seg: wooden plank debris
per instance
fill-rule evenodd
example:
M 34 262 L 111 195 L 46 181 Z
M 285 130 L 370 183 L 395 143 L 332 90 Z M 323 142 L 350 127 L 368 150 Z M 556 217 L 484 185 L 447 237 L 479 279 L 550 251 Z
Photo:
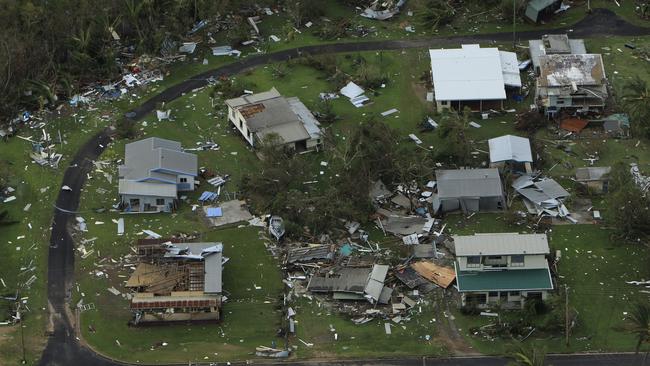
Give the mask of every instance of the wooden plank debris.
M 434 263 L 426 261 L 419 261 L 421 262 L 412 263 L 411 266 L 419 275 L 443 288 L 447 288 L 454 281 L 456 276 L 455 272 L 452 268 L 440 266 Z

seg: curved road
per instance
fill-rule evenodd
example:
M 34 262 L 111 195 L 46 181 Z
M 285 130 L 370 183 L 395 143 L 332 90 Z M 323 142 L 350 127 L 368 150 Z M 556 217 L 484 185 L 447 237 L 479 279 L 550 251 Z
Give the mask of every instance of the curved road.
M 74 280 L 74 243 L 67 228 L 73 217 L 69 212 L 76 211 L 87 173 L 92 170 L 92 161 L 97 159 L 110 141 L 109 131 L 105 130 L 92 137 L 77 153 L 65 172 L 62 184 L 71 187 L 72 191 L 60 191 L 56 204 L 59 209 L 55 209 L 48 258 L 48 302 L 52 332 L 40 361 L 40 365 L 124 365 L 121 363 L 109 360 L 85 347 L 76 339 L 72 316 L 68 305 Z M 235 74 L 254 67 L 272 62 L 284 61 L 305 54 L 319 54 L 412 48 L 440 47 L 472 42 L 476 43 L 489 41 L 510 42 L 513 34 L 505 33 L 474 35 L 405 40 L 372 41 L 308 46 L 250 57 L 200 74 L 165 90 L 131 111 L 129 118 L 136 121 L 153 111 L 157 103 L 171 101 L 192 90 L 206 85 L 208 78 Z M 650 35 L 650 29 L 629 24 L 608 10 L 598 9 L 573 26 L 551 30 L 537 30 L 517 33 L 518 39 L 536 39 L 549 32 L 570 32 L 572 37 L 623 36 Z M 444 359 L 417 359 L 326 361 L 320 364 L 336 365 L 504 365 L 507 361 L 498 357 L 460 357 Z M 577 354 L 548 356 L 554 366 L 593 365 L 636 365 L 641 363 L 641 356 L 622 354 Z M 319 361 L 293 363 L 283 362 L 280 364 L 303 365 L 316 365 Z

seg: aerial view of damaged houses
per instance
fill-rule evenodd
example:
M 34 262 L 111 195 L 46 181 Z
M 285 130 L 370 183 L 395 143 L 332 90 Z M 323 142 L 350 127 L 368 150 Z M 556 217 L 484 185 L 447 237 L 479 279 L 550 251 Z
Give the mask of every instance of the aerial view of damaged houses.
M 0 205 L 0 365 L 286 365 L 505 366 L 650 365 L 650 0 L 0 0 Z

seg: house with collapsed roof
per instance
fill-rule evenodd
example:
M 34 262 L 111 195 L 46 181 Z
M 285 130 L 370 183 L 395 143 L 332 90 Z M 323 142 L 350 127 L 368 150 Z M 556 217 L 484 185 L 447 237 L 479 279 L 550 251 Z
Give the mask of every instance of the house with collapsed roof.
M 486 169 L 436 170 L 437 188 L 437 193 L 433 195 L 433 209 L 435 213 L 440 212 L 444 213 L 459 210 L 464 212 L 493 211 L 505 209 L 506 203 L 501 178 L 498 169 L 494 168 Z
M 575 177 L 575 181 L 589 188 L 592 192 L 599 193 L 607 193 L 609 185 L 609 175 L 611 171 L 611 167 L 583 167 L 576 169 Z
M 532 172 L 532 165 L 533 159 L 529 139 L 527 138 L 511 135 L 506 135 L 494 138 L 488 140 L 489 148 L 490 166 L 503 169 L 507 165 L 516 170 L 528 172 Z
M 512 186 L 518 194 L 522 196 L 523 202 L 529 213 L 539 215 L 565 218 L 570 221 L 577 223 L 570 215 L 570 213 L 563 202 L 571 194 L 552 178 L 537 177 L 533 177 L 529 175 L 523 175 L 513 181 Z
M 537 106 L 544 110 L 548 117 L 553 117 L 563 110 L 569 110 L 583 113 L 602 110 L 608 97 L 607 79 L 601 54 L 548 54 L 539 56 L 539 74 L 536 81 L 535 101 Z
M 194 190 L 198 169 L 197 156 L 183 151 L 180 143 L 175 141 L 153 137 L 127 144 L 125 148 L 125 157 L 124 164 L 118 167 L 120 204 L 125 212 L 133 213 L 170 212 L 176 208 L 178 192 Z
M 546 234 L 487 233 L 464 236 L 453 236 L 456 259 L 455 266 L 457 288 L 461 296 L 461 305 L 483 308 L 498 304 L 500 307 L 518 309 L 523 307 L 526 300 L 531 299 L 546 300 L 548 293 L 554 288 L 546 255 L 550 252 Z
M 562 54 L 587 54 L 584 39 L 569 39 L 568 35 L 564 34 L 548 34 L 550 35 L 545 35 L 540 39 L 529 40 L 529 50 L 533 66 L 537 75 L 539 75 L 540 57 L 545 55 Z
M 270 91 L 225 100 L 228 107 L 228 119 L 236 128 L 249 145 L 253 147 L 264 139 L 267 135 L 275 134 L 279 137 L 282 144 L 297 151 L 316 150 L 322 145 L 322 135 L 319 123 L 303 103 L 296 97 L 285 98 L 273 87 Z
M 222 269 L 224 261 L 222 243 L 213 242 L 195 243 L 174 243 L 170 241 L 154 240 L 138 242 L 137 249 L 139 263 L 124 286 L 134 291 L 130 300 L 130 309 L 133 314 L 133 324 L 187 321 L 216 321 L 220 319 L 220 311 L 222 300 Z
M 315 275 L 310 278 L 307 288 L 308 291 L 315 293 L 331 293 L 336 300 L 366 300 L 373 304 L 387 304 L 391 298 L 392 292 L 392 288 L 383 285 L 389 269 L 389 265 L 383 265 L 375 264 L 372 268 L 368 267 L 364 268 L 346 267 L 333 271 L 324 275 Z
M 487 109 L 503 109 L 503 101 L 507 99 L 506 88 L 520 89 L 522 85 L 516 53 L 501 51 L 496 48 L 481 48 L 478 44 L 462 45 L 456 49 L 433 49 L 429 50 L 434 91 L 434 97 L 438 111 L 452 108 L 460 111 L 467 107 L 474 111 L 481 111 Z

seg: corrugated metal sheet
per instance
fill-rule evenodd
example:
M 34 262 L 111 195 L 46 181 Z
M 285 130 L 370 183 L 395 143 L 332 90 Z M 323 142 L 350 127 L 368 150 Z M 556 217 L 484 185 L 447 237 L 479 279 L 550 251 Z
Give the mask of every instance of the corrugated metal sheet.
M 530 254 L 549 254 L 549 248 L 547 238 L 545 234 L 529 234 L 507 233 L 488 233 L 465 236 L 453 236 L 456 252 L 456 256 L 497 255 Z

